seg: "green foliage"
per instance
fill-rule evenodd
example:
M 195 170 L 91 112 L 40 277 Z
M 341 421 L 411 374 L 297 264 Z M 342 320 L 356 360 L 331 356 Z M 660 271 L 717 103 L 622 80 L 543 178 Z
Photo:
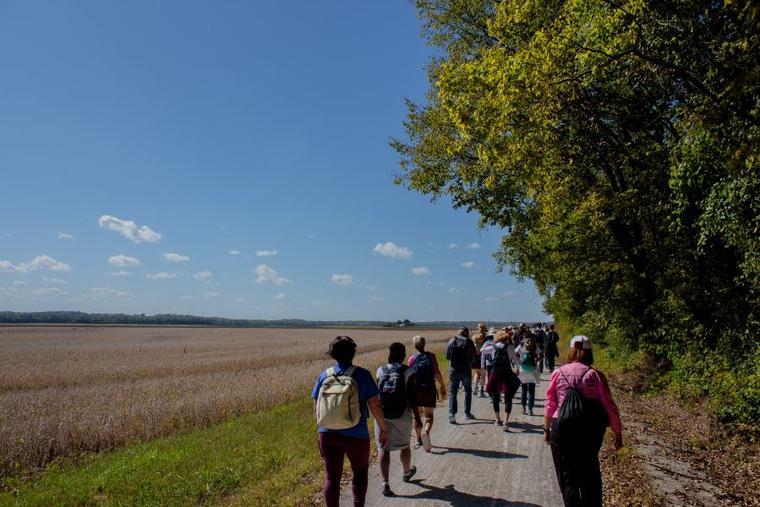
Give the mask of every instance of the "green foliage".
M 690 380 L 697 374 L 681 360 L 707 349 L 726 359 L 720 365 L 727 378 L 739 379 L 741 370 L 757 371 L 756 331 L 760 305 L 760 83 L 760 6 L 753 2 L 668 0 L 662 2 L 590 0 L 418 0 L 416 4 L 429 42 L 441 51 L 429 66 L 430 90 L 425 104 L 408 103 L 407 140 L 390 141 L 402 158 L 398 183 L 436 199 L 448 195 L 455 206 L 479 213 L 482 223 L 507 230 L 496 256 L 499 265 L 535 282 L 548 310 L 559 320 L 572 322 L 619 352 L 644 350 L 673 365 Z M 724 421 L 755 424 L 744 406 L 756 399 L 749 384 L 737 383 L 731 409 L 718 409 Z M 704 392 L 719 399 L 729 388 L 716 388 L 703 377 Z

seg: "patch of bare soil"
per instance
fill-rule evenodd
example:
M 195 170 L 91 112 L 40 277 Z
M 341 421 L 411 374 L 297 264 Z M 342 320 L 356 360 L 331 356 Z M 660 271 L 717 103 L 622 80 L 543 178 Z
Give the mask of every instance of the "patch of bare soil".
M 626 447 L 619 453 L 612 452 L 610 442 L 606 443 L 601 455 L 605 488 L 605 505 L 618 506 L 760 506 L 760 446 L 743 441 L 722 431 L 710 416 L 706 406 L 687 407 L 667 394 L 644 396 L 633 393 L 633 376 L 623 374 L 610 378 L 612 390 L 623 419 Z

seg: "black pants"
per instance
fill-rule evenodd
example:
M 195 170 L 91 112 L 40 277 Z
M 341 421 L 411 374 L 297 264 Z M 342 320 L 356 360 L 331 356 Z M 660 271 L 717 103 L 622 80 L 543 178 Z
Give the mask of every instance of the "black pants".
M 503 395 L 505 406 L 505 411 L 507 414 L 511 414 L 513 403 L 513 398 L 506 393 L 503 394 L 496 392 L 491 394 L 491 399 L 493 407 L 495 413 L 499 413 L 500 407 L 500 400 Z
M 556 355 L 554 350 L 547 350 L 545 357 L 545 361 L 547 368 L 551 371 L 553 371 L 555 367 L 555 363 Z
M 600 467 L 598 456 L 606 429 L 606 425 L 596 424 L 586 426 L 563 435 L 558 428 L 558 423 L 554 419 L 551 429 L 550 440 L 553 459 L 565 507 L 602 507 L 602 483 Z

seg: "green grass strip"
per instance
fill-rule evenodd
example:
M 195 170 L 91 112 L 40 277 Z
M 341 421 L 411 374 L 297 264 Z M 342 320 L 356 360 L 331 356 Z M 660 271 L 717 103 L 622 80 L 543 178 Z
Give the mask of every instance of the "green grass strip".
M 311 413 L 311 400 L 305 399 L 298 402 L 281 405 L 270 410 L 245 416 L 186 434 L 159 439 L 117 451 L 89 456 L 77 461 L 51 465 L 41 475 L 30 481 L 6 480 L 0 499 L 0 506 L 99 505 L 181 505 L 212 504 L 243 491 L 247 500 L 254 501 L 256 505 L 274 505 L 291 504 L 315 492 L 314 480 L 306 480 L 321 471 L 321 461 L 316 444 L 316 430 Z

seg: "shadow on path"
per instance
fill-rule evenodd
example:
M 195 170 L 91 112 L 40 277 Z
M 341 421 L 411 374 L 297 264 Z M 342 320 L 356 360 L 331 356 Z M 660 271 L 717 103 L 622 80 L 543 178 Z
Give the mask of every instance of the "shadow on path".
M 442 487 L 438 487 L 425 484 L 419 480 L 412 481 L 412 483 L 426 489 L 414 495 L 396 495 L 397 497 L 402 498 L 425 500 L 437 500 L 447 502 L 453 507 L 488 507 L 498 506 L 521 507 L 542 507 L 537 504 L 521 502 L 512 502 L 504 499 L 482 495 L 477 495 L 456 490 L 453 484 Z
M 519 429 L 526 433 L 543 433 L 543 424 L 532 424 L 525 422 L 516 422 L 510 421 L 509 424 L 510 429 Z
M 515 454 L 504 451 L 492 450 L 475 449 L 451 447 L 437 446 L 433 446 L 433 449 L 439 450 L 434 454 L 441 454 L 441 455 L 450 453 L 455 454 L 468 454 L 483 458 L 488 458 L 509 459 L 520 458 L 527 459 L 528 456 L 520 454 Z

